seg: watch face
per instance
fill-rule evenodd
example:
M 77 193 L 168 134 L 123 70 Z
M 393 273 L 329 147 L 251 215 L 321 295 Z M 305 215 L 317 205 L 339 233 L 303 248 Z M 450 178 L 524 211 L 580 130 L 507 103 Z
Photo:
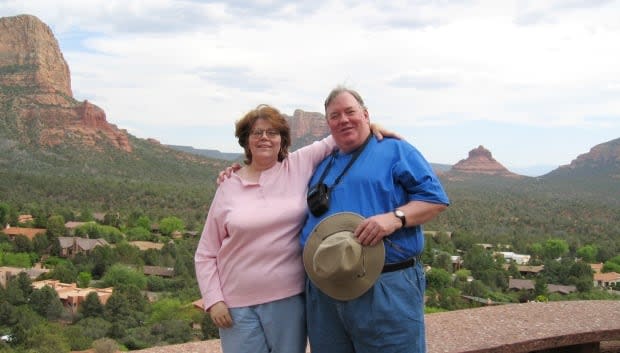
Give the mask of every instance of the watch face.
M 396 210 L 394 211 L 396 215 L 396 216 L 400 218 L 405 217 L 405 215 L 403 211 L 401 210 Z

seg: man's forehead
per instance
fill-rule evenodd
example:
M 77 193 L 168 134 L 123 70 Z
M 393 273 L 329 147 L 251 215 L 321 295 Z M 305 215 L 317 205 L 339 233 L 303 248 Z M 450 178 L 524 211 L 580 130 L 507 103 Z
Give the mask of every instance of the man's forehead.
M 344 110 L 344 109 L 359 108 L 360 106 L 359 102 L 352 95 L 347 92 L 342 92 L 344 93 L 339 94 L 335 99 L 330 102 L 327 107 L 327 111 L 333 110 L 337 108 Z M 336 103 L 340 106 L 335 107 Z

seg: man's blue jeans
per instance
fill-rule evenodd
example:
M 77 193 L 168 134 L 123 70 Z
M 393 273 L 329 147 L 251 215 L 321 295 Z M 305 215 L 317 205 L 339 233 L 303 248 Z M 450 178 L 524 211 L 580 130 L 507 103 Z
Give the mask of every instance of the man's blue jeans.
M 340 301 L 329 297 L 323 293 L 307 279 L 306 284 L 306 312 L 310 345 L 312 353 L 422 353 L 426 352 L 424 324 L 424 294 L 426 283 L 422 266 L 419 262 L 413 267 L 382 274 L 372 288 L 361 296 L 351 301 Z

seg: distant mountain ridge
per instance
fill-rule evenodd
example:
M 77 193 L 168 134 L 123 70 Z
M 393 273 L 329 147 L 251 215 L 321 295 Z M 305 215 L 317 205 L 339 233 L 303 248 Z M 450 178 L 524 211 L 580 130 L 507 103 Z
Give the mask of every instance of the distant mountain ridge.
M 591 148 L 589 152 L 580 155 L 569 164 L 561 166 L 544 177 L 566 177 L 571 175 L 580 176 L 598 175 L 611 178 L 620 181 L 620 138 L 599 144 Z

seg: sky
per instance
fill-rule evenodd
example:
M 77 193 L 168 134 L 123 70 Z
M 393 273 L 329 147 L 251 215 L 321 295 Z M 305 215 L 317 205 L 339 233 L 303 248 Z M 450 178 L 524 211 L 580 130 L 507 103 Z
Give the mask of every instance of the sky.
M 422 152 L 430 163 L 453 164 L 467 157 L 469 151 L 481 145 L 490 151 L 495 159 L 515 173 L 534 176 L 542 175 L 577 158 L 595 146 L 620 137 L 620 0 L 442 0 L 428 1 L 234 0 L 228 1 L 192 0 L 0 0 L 0 17 L 28 14 L 36 16 L 51 28 L 69 66 L 74 97 L 94 103 L 106 111 L 107 121 L 140 138 L 154 138 L 163 143 L 230 152 L 242 152 L 234 136 L 234 122 L 259 104 L 271 104 L 289 116 L 297 109 L 324 113 L 323 102 L 330 90 L 340 84 L 360 91 L 369 110 L 371 121 L 397 132 Z

